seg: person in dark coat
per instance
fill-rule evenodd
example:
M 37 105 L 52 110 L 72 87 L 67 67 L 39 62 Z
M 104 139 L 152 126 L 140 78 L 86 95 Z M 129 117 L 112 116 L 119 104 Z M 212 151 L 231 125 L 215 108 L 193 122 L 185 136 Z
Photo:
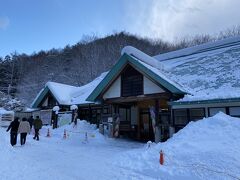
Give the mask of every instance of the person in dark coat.
M 20 132 L 20 139 L 21 145 L 24 145 L 26 141 L 27 133 L 31 132 L 30 131 L 30 125 L 26 118 L 22 118 L 22 120 L 19 125 L 18 132 L 19 134 Z
M 10 129 L 10 142 L 12 146 L 16 145 L 17 141 L 18 130 L 19 124 L 19 118 L 17 117 L 13 120 L 15 121 L 12 121 L 6 131 L 8 132 Z
M 35 130 L 35 135 L 33 139 L 37 139 L 35 140 L 39 141 L 39 131 L 42 127 L 42 122 L 40 118 L 38 117 L 40 116 L 36 116 L 36 118 L 33 122 L 33 126 Z
M 30 129 L 32 129 L 34 118 L 33 120 L 33 116 L 30 116 L 28 119 L 28 121 L 30 125 Z

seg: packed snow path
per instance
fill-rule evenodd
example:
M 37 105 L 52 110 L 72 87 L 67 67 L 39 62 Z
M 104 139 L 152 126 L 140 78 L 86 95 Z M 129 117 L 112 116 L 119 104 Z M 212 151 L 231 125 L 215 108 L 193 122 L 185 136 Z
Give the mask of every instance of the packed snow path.
M 91 125 L 84 121 L 79 122 L 78 128 L 72 128 L 72 126 L 66 126 L 55 130 L 51 130 L 51 137 L 47 139 L 47 128 L 45 127 L 41 130 L 41 134 L 39 142 L 32 139 L 32 135 L 28 135 L 27 144 L 22 147 L 18 145 L 12 148 L 9 142 L 9 133 L 5 133 L 5 129 L 0 128 L 0 180 L 17 180 L 33 180 L 42 179 L 51 180 L 55 179 L 62 180 L 93 180 L 97 179 L 104 180 L 114 179 L 133 180 L 133 179 L 140 180 L 144 179 L 149 180 L 155 179 L 164 180 L 203 180 L 207 179 L 222 180 L 240 180 L 240 119 L 231 117 L 219 112 L 218 115 L 195 122 L 191 122 L 166 142 L 157 144 L 151 143 L 149 147 L 145 144 L 123 140 L 106 138 L 100 134 L 94 125 Z M 165 161 L 163 166 L 159 166 L 159 151 L 164 150 Z M 65 128 L 67 131 L 67 139 L 63 139 L 63 134 Z M 85 132 L 88 132 L 88 142 L 85 141 Z
M 96 131 L 90 131 L 88 139 L 88 143 L 85 143 L 85 133 L 77 131 L 72 133 L 67 131 L 69 135 L 68 139 L 63 140 L 63 129 L 59 129 L 49 138 L 45 137 L 47 133 L 45 128 L 41 132 L 40 141 L 36 141 L 32 139 L 33 135 L 28 135 L 27 142 L 24 146 L 19 146 L 19 140 L 17 146 L 13 147 L 9 144 L 9 133 L 5 132 L 5 129 L 0 128 L 0 155 L 1 153 L 0 162 L 0 180 L 17 180 L 40 179 L 51 180 L 55 179 L 62 180 L 73 180 L 77 179 L 79 180 L 102 179 L 106 180 L 111 179 L 136 179 L 146 179 L 145 175 L 138 174 L 126 169 L 120 168 L 113 161 L 118 154 L 131 149 L 142 147 L 143 144 L 105 138 L 98 134 L 93 137 L 93 136 Z

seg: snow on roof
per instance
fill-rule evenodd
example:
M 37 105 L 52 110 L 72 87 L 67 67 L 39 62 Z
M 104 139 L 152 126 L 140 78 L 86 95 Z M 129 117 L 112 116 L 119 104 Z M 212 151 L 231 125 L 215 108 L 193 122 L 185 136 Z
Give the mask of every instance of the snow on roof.
M 33 112 L 39 110 L 38 108 L 31 108 L 27 107 L 23 109 L 22 112 L 28 113 Z
M 178 101 L 195 101 L 208 100 L 219 99 L 240 98 L 240 37 L 235 37 L 219 41 L 208 43 L 193 47 L 154 56 L 154 58 L 158 60 L 158 62 L 164 65 L 164 69 L 159 69 L 150 63 L 146 64 L 145 61 L 140 62 L 146 67 L 151 70 L 158 74 L 162 77 L 163 75 L 171 82 L 177 87 L 185 88 L 183 89 L 190 94 L 185 95 L 183 99 Z
M 135 48 L 131 46 L 126 46 L 122 49 L 121 54 L 122 56 L 125 53 L 138 59 L 145 63 L 150 65 L 151 66 L 155 67 L 160 70 L 164 68 L 162 63 L 158 63 L 160 62 L 158 61 L 154 58 Z
M 135 59 L 138 61 L 150 70 L 165 80 L 176 87 L 177 88 L 183 92 L 187 92 L 183 87 L 173 80 L 172 80 L 166 76 L 163 72 L 164 71 L 157 68 L 155 68 L 155 67 L 144 62 L 138 59 Z
M 97 86 L 104 78 L 107 74 L 109 72 L 105 72 L 103 73 L 98 77 L 91 82 L 83 86 L 79 87 L 77 91 L 72 94 L 71 103 L 72 104 L 84 104 L 93 103 L 85 100 L 87 99 L 87 98 Z
M 164 65 L 154 58 L 133 47 L 131 46 L 127 46 L 123 48 L 121 52 L 122 56 L 125 53 L 129 55 L 146 67 L 153 72 L 158 75 L 166 81 L 168 82 L 183 92 L 186 92 L 186 90 L 173 80 L 169 79 L 163 72 L 164 68 Z
M 72 93 L 78 90 L 78 87 L 68 85 L 54 82 L 47 82 L 46 85 L 49 89 L 58 102 L 63 105 L 67 105 L 71 104 L 71 100 L 70 102 L 72 95 Z
M 93 103 L 85 100 L 89 95 L 95 88 L 105 76 L 107 73 L 108 72 L 103 73 L 101 74 L 101 75 L 91 82 L 87 84 L 80 87 L 73 86 L 60 83 L 52 82 L 47 82 L 44 89 L 41 90 L 36 97 L 33 102 L 32 105 L 32 107 L 35 103 L 40 97 L 43 92 L 46 88 L 50 88 L 49 89 L 60 105 L 72 105 L 76 104 L 78 105 L 80 104 Z
M 222 40 L 219 40 L 214 42 L 210 42 L 195 46 L 182 49 L 166 53 L 157 55 L 153 57 L 155 58 L 162 61 L 165 60 L 187 56 L 199 53 L 208 52 L 213 50 L 231 46 L 240 44 L 240 36 L 236 36 L 236 37 L 227 38 Z

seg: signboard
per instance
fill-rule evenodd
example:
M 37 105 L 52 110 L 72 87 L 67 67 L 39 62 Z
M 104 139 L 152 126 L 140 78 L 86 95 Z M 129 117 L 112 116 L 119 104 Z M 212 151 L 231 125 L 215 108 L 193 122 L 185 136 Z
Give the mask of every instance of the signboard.
M 40 113 L 40 119 L 41 119 L 43 124 L 46 125 L 51 125 L 52 111 L 53 110 L 41 110 Z
M 71 112 L 67 112 L 61 113 L 63 112 L 60 113 L 59 111 L 58 118 L 58 122 L 57 126 L 60 127 L 67 124 L 70 124 L 72 120 L 72 112 L 70 111 Z

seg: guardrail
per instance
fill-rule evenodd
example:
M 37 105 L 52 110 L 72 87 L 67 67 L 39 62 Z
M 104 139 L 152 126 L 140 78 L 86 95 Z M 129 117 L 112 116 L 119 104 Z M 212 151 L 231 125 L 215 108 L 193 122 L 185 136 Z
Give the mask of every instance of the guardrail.
M 14 119 L 14 114 L 11 113 L 7 114 L 9 113 L 5 114 L 0 114 L 0 126 L 3 127 L 8 127 L 10 125 L 11 121 L 15 120 Z

